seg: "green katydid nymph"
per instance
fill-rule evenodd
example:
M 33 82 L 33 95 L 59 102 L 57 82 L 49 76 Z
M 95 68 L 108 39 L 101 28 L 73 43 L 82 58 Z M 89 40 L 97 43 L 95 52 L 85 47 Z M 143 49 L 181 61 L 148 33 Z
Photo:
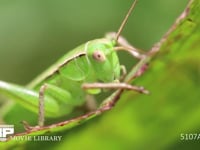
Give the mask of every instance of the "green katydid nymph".
M 142 54 L 136 49 L 127 43 L 124 38 L 120 37 L 121 32 L 125 25 L 137 1 L 135 0 L 132 5 L 122 23 L 117 33 L 115 34 L 109 34 L 109 36 L 105 38 L 93 40 L 87 42 L 79 46 L 65 55 L 53 65 L 29 84 L 27 87 L 20 86 L 2 81 L 0 81 L 0 94 L 4 95 L 12 99 L 21 104 L 25 107 L 37 113 L 39 117 L 38 124 L 40 127 L 44 126 L 44 117 L 56 117 L 72 113 L 75 107 L 82 106 L 86 101 L 86 97 L 88 94 L 90 95 L 100 94 L 102 89 L 113 89 L 132 90 L 137 91 L 141 93 L 148 93 L 143 87 L 139 87 L 131 85 L 123 81 L 125 75 L 125 71 L 120 63 L 117 55 L 117 51 L 122 50 L 129 52 L 130 54 L 139 59 L 146 57 L 144 53 Z

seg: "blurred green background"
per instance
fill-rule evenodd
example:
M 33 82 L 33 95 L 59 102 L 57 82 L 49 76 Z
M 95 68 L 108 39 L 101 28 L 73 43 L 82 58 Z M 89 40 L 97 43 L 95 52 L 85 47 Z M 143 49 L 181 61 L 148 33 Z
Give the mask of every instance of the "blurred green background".
M 11 1 L 0 0 L 0 7 L 0 79 L 21 84 L 26 84 L 45 69 L 52 64 L 59 58 L 68 51 L 89 40 L 103 37 L 105 33 L 112 31 L 116 32 L 132 1 L 133 0 L 128 0 L 124 1 L 120 0 L 103 0 L 99 1 L 95 0 L 75 0 L 56 0 L 58 1 L 50 0 L 46 1 L 34 0 L 23 0 Z M 159 40 L 172 24 L 177 16 L 182 12 L 184 7 L 186 6 L 187 0 L 170 0 L 166 1 L 154 0 L 139 0 L 138 4 L 130 18 L 128 23 L 122 35 L 128 39 L 133 45 L 142 49 L 148 50 L 153 44 Z
M 200 114 L 198 101 L 199 95 L 199 72 L 198 67 L 200 57 L 197 52 L 199 46 L 195 46 L 193 51 L 187 52 L 186 50 L 179 53 L 169 53 L 166 51 L 158 56 L 150 67 L 150 71 L 137 80 L 137 84 L 146 86 L 151 92 L 151 96 L 145 96 L 126 92 L 122 97 L 122 99 L 113 110 L 80 126 L 56 135 L 63 135 L 63 140 L 60 142 L 47 143 L 37 142 L 30 142 L 23 147 L 31 149 L 40 148 L 42 143 L 44 149 L 72 149 L 77 150 L 82 149 L 109 150 L 156 149 L 196 149 L 200 146 L 199 141 L 180 141 L 180 133 L 200 133 L 200 121 L 197 119 Z M 106 32 L 117 31 L 118 28 L 124 16 L 131 4 L 133 0 L 104 0 L 98 1 L 94 0 L 76 1 L 53 0 L 45 1 L 27 1 L 23 0 L 13 1 L 5 1 L 1 0 L 0 5 L 0 80 L 3 80 L 20 84 L 25 85 L 69 50 L 89 40 L 103 37 Z M 139 0 L 138 4 L 130 18 L 122 34 L 131 43 L 135 46 L 141 49 L 148 50 L 164 35 L 184 9 L 188 1 L 186 0 L 170 0 L 166 1 L 154 0 Z M 127 54 L 120 54 L 121 61 L 129 67 L 133 65 L 132 57 L 127 58 Z

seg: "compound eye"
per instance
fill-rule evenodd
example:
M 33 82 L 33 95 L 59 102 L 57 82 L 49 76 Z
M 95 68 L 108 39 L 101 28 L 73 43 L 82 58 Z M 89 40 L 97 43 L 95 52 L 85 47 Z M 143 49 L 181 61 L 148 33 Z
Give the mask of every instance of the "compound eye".
M 96 60 L 101 62 L 105 61 L 106 58 L 104 53 L 102 51 L 98 50 L 96 50 L 93 54 L 93 58 Z

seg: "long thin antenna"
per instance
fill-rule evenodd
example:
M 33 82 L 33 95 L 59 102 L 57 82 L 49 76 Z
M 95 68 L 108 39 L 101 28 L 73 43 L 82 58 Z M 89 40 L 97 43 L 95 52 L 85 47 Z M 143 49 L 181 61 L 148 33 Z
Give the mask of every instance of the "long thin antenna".
M 135 6 L 137 2 L 137 0 L 134 0 L 134 1 L 131 6 L 129 10 L 121 24 L 116 35 L 115 40 L 118 41 L 118 39 L 123 29 L 126 24 L 129 17 Z

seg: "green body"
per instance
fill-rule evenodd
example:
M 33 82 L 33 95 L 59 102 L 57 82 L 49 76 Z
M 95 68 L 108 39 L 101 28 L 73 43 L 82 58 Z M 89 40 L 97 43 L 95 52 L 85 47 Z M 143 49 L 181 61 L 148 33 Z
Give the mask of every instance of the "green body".
M 38 112 L 38 103 L 39 91 L 42 85 L 46 84 L 47 88 L 44 93 L 45 107 L 45 116 L 52 117 L 62 116 L 62 115 L 71 113 L 75 107 L 80 106 L 84 104 L 86 100 L 86 94 L 98 94 L 100 91 L 100 89 L 93 89 L 85 91 L 80 87 L 84 83 L 91 83 L 98 82 L 109 83 L 120 78 L 120 66 L 119 62 L 118 57 L 114 48 L 116 43 L 109 39 L 104 38 L 90 41 L 76 48 L 65 55 L 53 65 L 43 73 L 34 80 L 26 87 L 11 84 L 0 80 L 0 94 L 5 95 L 14 100 L 20 103 L 25 107 L 35 112 Z

